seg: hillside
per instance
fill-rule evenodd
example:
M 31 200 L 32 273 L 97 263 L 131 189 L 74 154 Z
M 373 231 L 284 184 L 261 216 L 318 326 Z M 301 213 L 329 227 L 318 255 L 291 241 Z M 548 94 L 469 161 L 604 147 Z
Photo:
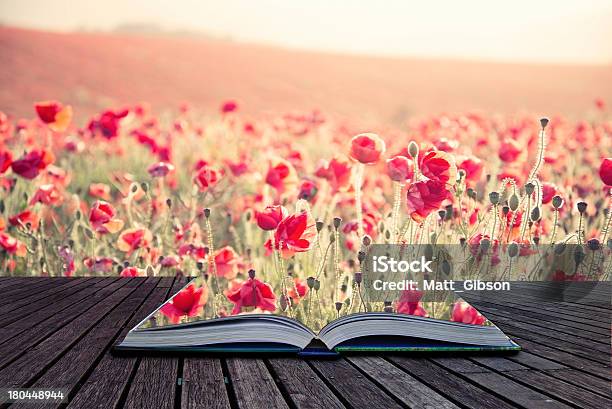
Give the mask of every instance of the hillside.
M 511 112 L 519 110 L 575 115 L 590 110 L 596 96 L 612 101 L 612 66 L 570 66 L 494 63 L 339 55 L 285 49 L 204 38 L 148 37 L 125 34 L 53 33 L 0 27 L 0 110 L 13 115 L 32 115 L 32 101 L 53 98 L 78 106 L 81 117 L 108 105 L 149 101 L 154 108 L 174 107 L 184 100 L 203 107 L 217 106 L 224 99 L 237 98 L 247 113 L 282 110 L 318 108 L 346 116 L 397 122 L 412 114 L 473 109 L 482 109 L 492 112 Z

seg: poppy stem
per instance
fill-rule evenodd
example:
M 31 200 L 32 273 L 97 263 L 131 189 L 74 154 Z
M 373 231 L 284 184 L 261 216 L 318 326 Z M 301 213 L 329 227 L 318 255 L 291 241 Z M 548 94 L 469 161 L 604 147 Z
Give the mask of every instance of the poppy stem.
M 363 176 L 365 168 L 365 165 L 361 163 L 357 163 L 355 170 L 354 184 L 355 196 L 355 202 L 357 218 L 358 226 L 358 232 L 359 240 L 363 239 L 364 233 L 363 219 L 362 200 L 362 191 L 361 191 L 363 180 Z
M 400 232 L 398 230 L 399 214 L 401 203 L 402 183 L 395 181 L 393 182 L 394 192 L 394 197 L 392 217 L 392 237 L 393 243 L 397 244 L 398 242 Z

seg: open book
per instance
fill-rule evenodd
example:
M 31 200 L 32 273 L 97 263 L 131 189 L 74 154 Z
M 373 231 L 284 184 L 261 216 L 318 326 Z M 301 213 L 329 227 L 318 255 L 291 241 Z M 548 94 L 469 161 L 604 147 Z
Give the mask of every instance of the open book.
M 206 318 L 200 313 L 185 312 L 184 316 L 177 317 L 176 297 L 183 292 L 194 292 L 191 282 L 130 331 L 122 342 L 114 347 L 119 350 L 133 350 L 205 352 L 270 352 L 297 353 L 303 355 L 323 355 L 354 351 L 505 351 L 520 350 L 520 347 L 470 305 L 452 293 L 445 295 L 443 301 L 421 301 L 412 295 L 408 299 L 408 304 L 394 312 L 364 312 L 345 315 L 334 319 L 322 326 L 320 322 L 302 322 L 295 317 L 257 313 L 246 313 L 218 318 Z M 437 317 L 432 315 L 436 309 L 440 312 Z

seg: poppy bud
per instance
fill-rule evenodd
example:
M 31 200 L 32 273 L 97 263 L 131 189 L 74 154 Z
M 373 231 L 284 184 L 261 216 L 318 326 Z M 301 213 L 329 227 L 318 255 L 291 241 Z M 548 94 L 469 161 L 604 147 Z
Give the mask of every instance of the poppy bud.
M 388 241 L 391 237 L 391 235 L 390 231 L 386 230 L 385 233 L 385 237 Z
M 5 205 L 4 200 L 0 200 L 0 213 L 4 213 L 5 209 Z
M 333 222 L 334 227 L 336 230 L 340 227 L 342 220 L 340 217 L 334 217 Z
M 519 253 L 519 246 L 516 242 L 512 242 L 508 247 L 508 255 L 512 258 L 517 257 Z
M 366 253 L 362 251 L 361 250 L 358 254 L 358 260 L 360 263 L 364 263 L 362 262 L 364 261 L 366 257 Z
M 142 182 L 141 185 L 140 184 L 142 190 L 146 193 L 147 193 L 149 189 L 149 185 L 145 182 Z
M 540 210 L 538 206 L 537 206 L 533 208 L 531 212 L 531 220 L 534 222 L 536 222 L 541 219 L 540 218 L 541 214 L 540 215 Z
M 362 272 L 359 271 L 354 273 L 354 282 L 358 285 L 360 285 L 362 281 L 363 277 L 363 276 Z
M 508 206 L 503 206 L 502 209 L 503 215 L 506 216 L 508 215 L 510 211 L 510 207 Z
M 499 204 L 500 199 L 500 195 L 499 193 L 494 191 L 494 192 L 489 193 L 489 199 L 491 203 L 491 204 L 495 205 Z
M 540 241 L 540 237 L 539 236 L 535 236 L 534 238 L 533 236 L 533 241 L 535 245 L 538 245 Z
M 172 200 L 171 198 L 167 198 L 166 200 L 166 204 L 168 208 L 171 208 L 172 206 Z
M 415 141 L 411 141 L 408 146 L 408 152 L 413 159 L 417 158 L 419 153 L 419 148 L 416 142 Z
M 519 206 L 519 198 L 517 194 L 515 193 L 514 193 L 510 196 L 508 204 L 510 206 L 509 207 L 513 212 L 517 210 Z
M 476 198 L 476 191 L 472 188 L 468 188 L 467 191 L 467 196 L 471 199 L 475 200 Z
M 197 269 L 200 271 L 202 271 L 204 268 L 204 263 L 202 261 L 198 261 L 196 264 Z
M 371 164 L 376 163 L 385 152 L 385 143 L 378 135 L 371 133 L 363 133 L 351 138 L 350 157 L 354 160 L 364 164 Z
M 130 189 L 130 190 L 132 193 L 136 193 L 138 190 L 138 185 L 136 183 L 132 183 Z
M 321 230 L 322 230 L 324 226 L 324 222 L 319 220 L 320 221 L 316 221 L 316 228 L 317 232 L 321 232 Z
M 254 269 L 250 269 L 248 272 L 248 275 L 250 279 L 254 279 L 255 277 L 255 271 Z
M 334 243 L 336 239 L 335 235 L 330 235 L 332 236 L 329 236 L 330 243 Z
M 544 117 L 540 119 L 540 122 L 542 129 L 545 129 L 549 122 L 549 119 L 545 117 Z
M 391 313 L 393 312 L 393 308 L 391 302 L 389 301 L 385 301 L 384 303 L 384 307 L 383 311 L 387 313 Z
M 279 300 L 280 308 L 282 311 L 286 311 L 288 307 L 289 303 L 288 297 L 284 295 L 282 295 Z
M 438 214 L 441 220 L 445 220 L 446 216 L 446 210 L 440 210 L 439 209 Z
M 307 278 L 306 282 L 309 289 L 313 289 L 315 284 L 316 278 L 311 276 Z
M 318 291 L 320 288 L 320 281 L 317 279 L 315 279 L 314 286 L 315 287 L 313 287 L 315 291 Z
M 75 216 L 76 220 L 80 220 L 82 215 L 80 210 L 78 210 L 75 212 Z
M 525 186 L 525 191 L 527 195 L 529 195 L 533 194 L 535 187 L 536 186 L 532 183 L 527 183 Z
M 363 238 L 362 241 L 362 242 L 365 247 L 369 247 L 372 243 L 372 240 L 370 236 L 366 234 Z
M 210 208 L 205 208 L 204 211 L 204 215 L 207 219 L 208 217 L 209 219 L 211 212 Z
M 557 209 L 561 208 L 563 204 L 563 200 L 561 196 L 557 195 L 555 195 L 552 200 L 552 204 L 555 209 Z
M 339 312 L 340 312 L 341 308 L 342 308 L 343 304 L 342 302 L 336 302 L 335 305 L 336 311 Z
M 587 207 L 587 203 L 582 201 L 577 203 L 577 208 L 580 214 L 582 214 L 586 211 Z

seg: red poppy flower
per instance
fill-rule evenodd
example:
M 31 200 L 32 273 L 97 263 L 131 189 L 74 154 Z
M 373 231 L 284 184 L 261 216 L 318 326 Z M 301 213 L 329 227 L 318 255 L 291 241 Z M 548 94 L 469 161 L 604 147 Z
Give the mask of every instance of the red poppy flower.
M 407 204 L 408 212 L 412 219 L 418 222 L 422 221 L 431 213 L 438 210 L 441 206 L 443 201 L 449 197 L 449 193 L 446 189 L 445 184 L 434 180 L 430 180 L 426 181 L 422 181 L 410 184 L 407 191 Z
M 11 152 L 7 150 L 0 150 L 0 174 L 2 174 L 8 170 L 8 169 L 11 165 L 13 157 Z
M 227 160 L 225 162 L 226 166 L 227 165 L 231 172 L 233 176 L 237 177 L 242 175 L 248 172 L 249 168 L 247 162 L 243 161 L 234 162 Z
M 507 139 L 503 141 L 499 149 L 498 155 L 501 160 L 505 162 L 514 162 L 520 155 L 524 148 L 520 146 L 518 142 L 512 139 Z
M 474 183 L 479 181 L 482 175 L 483 171 L 483 165 L 481 160 L 473 156 L 462 159 L 457 168 L 464 171 L 466 175 L 466 180 Z
M 113 259 L 106 257 L 98 257 L 94 258 L 90 257 L 86 257 L 83 262 L 86 267 L 92 272 L 96 272 L 107 273 L 111 271 L 114 263 Z
M 485 317 L 480 314 L 476 309 L 464 301 L 459 301 L 454 304 L 453 309 L 451 315 L 451 321 L 467 324 L 478 325 L 483 325 L 486 321 Z
M 315 198 L 318 191 L 318 187 L 314 181 L 309 179 L 305 179 L 300 183 L 298 195 L 298 198 L 301 199 L 313 202 Z
M 427 311 L 423 307 L 420 301 L 423 295 L 423 292 L 418 290 L 403 290 L 400 297 L 396 304 L 396 309 L 397 313 L 425 317 L 429 316 Z
M 322 163 L 315 172 L 315 176 L 325 178 L 332 188 L 332 193 L 336 193 L 341 190 L 345 190 L 350 186 L 351 170 L 351 164 L 346 160 L 334 158 L 331 161 Z
M 160 309 L 160 312 L 167 317 L 174 324 L 179 323 L 181 318 L 185 316 L 190 317 L 194 317 L 200 315 L 207 301 L 208 293 L 206 287 L 200 287 L 196 288 L 195 284 L 191 284 L 177 294 L 167 303 Z
M 310 249 L 316 236 L 316 227 L 314 222 L 306 211 L 300 213 L 288 216 L 279 223 L 274 234 L 274 243 L 272 243 L 272 239 L 268 239 L 264 246 L 271 251 L 273 247 L 277 250 L 279 250 L 284 258 L 289 258 L 297 252 L 306 252 Z
M 364 133 L 354 136 L 351 140 L 350 157 L 354 160 L 364 164 L 371 164 L 376 163 L 385 152 L 385 143 L 378 135 L 371 133 Z
M 59 132 L 66 130 L 70 123 L 72 118 L 72 107 L 68 105 L 64 107 L 60 102 L 54 101 L 43 101 L 35 104 L 35 109 L 40 119 L 54 131 Z
M 170 267 L 174 267 L 180 264 L 180 258 L 174 255 L 169 255 L 167 256 L 162 257 L 159 263 L 162 267 L 166 267 L 166 268 Z
M 120 272 L 120 276 L 123 277 L 135 277 L 144 276 L 145 274 L 144 270 L 136 268 L 137 267 L 126 267 Z
M 92 228 L 97 232 L 101 234 L 114 233 L 118 232 L 123 226 L 123 221 L 114 218 L 115 214 L 115 210 L 109 203 L 102 201 L 96 201 L 91 208 L 89 216 L 89 221 Z
M 414 166 L 412 161 L 408 158 L 400 155 L 387 160 L 387 174 L 393 181 L 402 183 L 410 179 L 412 179 L 414 171 Z
M 238 107 L 238 103 L 234 100 L 230 100 L 226 101 L 221 105 L 220 110 L 222 114 L 226 114 L 237 111 Z
M 151 177 L 164 177 L 170 173 L 174 171 L 175 167 L 171 164 L 166 162 L 159 162 L 152 165 L 148 168 L 148 173 L 149 173 Z
M 554 281 L 585 281 L 587 280 L 587 276 L 581 273 L 576 273 L 572 275 L 569 275 L 565 273 L 565 272 L 561 270 L 556 270 L 552 277 L 553 282 Z
M 37 214 L 29 210 L 26 210 L 9 218 L 9 223 L 14 226 L 26 226 L 29 224 L 32 229 L 36 230 L 38 227 L 40 219 Z
M 100 199 L 107 200 L 105 201 L 111 200 L 110 190 L 109 186 L 103 183 L 92 183 L 89 188 L 89 195 Z
M 64 277 L 71 277 L 76 270 L 73 250 L 68 246 L 62 246 L 58 248 L 58 254 L 62 262 L 62 269 Z
M 274 230 L 283 219 L 287 217 L 288 213 L 284 207 L 279 205 L 273 206 L 268 206 L 262 211 L 255 211 L 255 218 L 258 226 L 263 230 L 267 231 Z
M 227 279 L 232 279 L 236 277 L 238 270 L 239 257 L 232 247 L 226 246 L 215 252 L 214 259 L 216 270 L 217 276 L 224 277 Z
M 206 165 L 200 168 L 194 179 L 195 182 L 201 192 L 203 192 L 213 187 L 217 184 L 221 177 L 220 172 L 214 168 Z
M 454 184 L 456 180 L 457 169 L 452 155 L 442 151 L 429 151 L 420 158 L 420 172 L 429 179 L 442 183 L 450 184 Z
M 543 204 L 547 204 L 551 202 L 557 191 L 557 190 L 556 186 L 550 183 L 542 183 L 542 202 Z
M 275 300 L 276 302 L 276 297 L 270 285 L 266 283 L 262 282 L 255 278 L 249 278 L 237 289 L 233 292 L 227 295 L 228 300 L 234 304 L 234 308 L 230 314 L 234 315 L 242 312 L 243 308 L 259 308 L 265 311 L 269 311 L 274 312 L 276 309 Z
M 37 189 L 29 203 L 31 206 L 37 203 L 41 203 L 46 205 L 55 206 L 62 202 L 62 197 L 56 187 L 52 184 L 46 184 L 42 185 Z
M 291 163 L 283 159 L 277 158 L 271 162 L 265 178 L 266 183 L 272 186 L 280 193 L 284 192 L 297 184 L 298 181 L 296 171 Z
M 308 287 L 305 282 L 297 277 L 295 277 L 293 281 L 293 286 L 290 285 L 287 291 L 287 295 L 291 298 L 293 304 L 296 305 L 299 303 L 300 299 L 304 298 L 308 292 Z
M 123 110 L 117 111 L 108 110 L 101 113 L 98 117 L 91 120 L 88 125 L 89 131 L 93 134 L 100 134 L 105 138 L 112 139 L 118 136 L 120 124 L 120 121 L 128 115 L 129 111 L 127 108 Z
M 25 257 L 27 253 L 27 248 L 22 242 L 3 232 L 0 232 L 0 247 L 9 254 L 13 254 L 20 257 Z
M 600 164 L 599 174 L 602 181 L 605 185 L 612 186 L 612 157 L 608 158 L 603 158 L 601 165 Z
M 140 248 L 148 247 L 150 245 L 152 238 L 152 233 L 148 229 L 144 228 L 132 228 L 123 231 L 120 235 L 117 241 L 117 248 L 122 251 L 129 253 Z
M 33 179 L 37 177 L 41 171 L 54 162 L 55 158 L 51 152 L 45 149 L 36 149 L 27 153 L 19 159 L 12 162 L 11 167 L 13 172 L 27 179 Z

